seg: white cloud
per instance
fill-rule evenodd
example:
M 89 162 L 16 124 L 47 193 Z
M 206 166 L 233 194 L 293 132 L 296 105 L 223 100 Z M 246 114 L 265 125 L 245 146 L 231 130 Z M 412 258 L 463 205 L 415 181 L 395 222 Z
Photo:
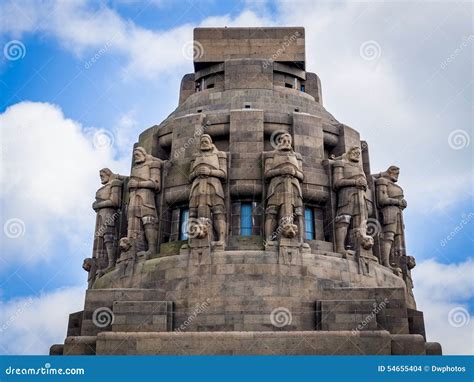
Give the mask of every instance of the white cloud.
M 428 260 L 417 265 L 413 272 L 415 287 L 414 291 L 418 309 L 424 312 L 427 340 L 441 343 L 443 350 L 443 354 L 474 354 L 474 316 L 469 311 L 469 303 L 474 297 L 474 260 L 470 258 L 464 262 L 457 264 L 442 264 L 432 260 Z
M 85 64 L 97 54 L 101 55 L 108 52 L 125 56 L 127 63 L 122 74 L 127 78 L 155 78 L 160 75 L 175 75 L 179 73 L 185 74 L 191 67 L 191 63 L 182 52 L 182 47 L 192 39 L 194 24 L 184 24 L 169 30 L 151 30 L 140 27 L 132 20 L 121 17 L 116 11 L 103 5 L 95 7 L 86 1 L 51 1 L 41 2 L 24 0 L 13 3 L 8 2 L 0 5 L 0 13 L 4 15 L 4 21 L 0 27 L 0 34 L 10 34 L 18 38 L 26 32 L 39 32 L 57 38 L 62 45 L 83 59 Z M 259 26 L 272 23 L 270 19 L 258 16 L 254 12 L 246 10 L 233 19 L 228 15 L 207 18 L 202 21 L 202 26 Z M 146 11 L 148 3 L 137 3 L 138 8 Z
M 84 309 L 84 287 L 72 287 L 74 288 L 61 289 L 36 297 L 23 297 L 6 302 L 0 301 L 0 353 L 16 355 L 41 354 L 48 354 L 50 346 L 57 343 L 63 343 L 66 336 L 68 318 L 69 314 Z
M 46 257 L 51 257 L 57 252 L 49 251 L 49 245 L 53 240 L 60 241 L 65 237 L 72 248 L 85 241 L 90 244 L 94 225 L 94 213 L 91 207 L 96 189 L 100 187 L 98 172 L 102 167 L 110 167 L 113 171 L 125 173 L 129 169 L 128 158 L 115 161 L 113 146 L 108 147 L 109 139 L 113 140 L 113 135 L 102 129 L 85 128 L 79 123 L 65 117 L 59 107 L 48 103 L 28 102 L 21 102 L 10 107 L 0 115 L 0 122 L 2 157 L 0 184 L 0 199 L 3 207 L 2 216 L 2 225 L 6 224 L 2 239 L 2 258 L 10 263 L 27 262 L 31 265 Z M 19 219 L 24 222 L 24 233 L 18 237 L 8 237 L 8 219 Z M 71 248 L 62 248 L 66 252 Z

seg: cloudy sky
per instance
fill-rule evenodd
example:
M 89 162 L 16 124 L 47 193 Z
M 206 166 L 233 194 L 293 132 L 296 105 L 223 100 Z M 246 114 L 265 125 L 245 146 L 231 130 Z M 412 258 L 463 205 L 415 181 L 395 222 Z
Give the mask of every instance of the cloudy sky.
M 0 140 L 1 146 L 0 199 L 2 228 L 0 250 L 0 354 L 46 354 L 50 345 L 64 340 L 68 313 L 82 309 L 87 275 L 81 270 L 82 259 L 91 255 L 94 215 L 91 204 L 99 184 L 98 169 L 107 166 L 115 172 L 128 173 L 132 146 L 141 131 L 163 120 L 177 105 L 179 84 L 183 75 L 193 71 L 187 50 L 195 26 L 305 26 L 307 70 L 318 73 L 322 81 L 324 106 L 340 121 L 358 130 L 370 146 L 372 172 L 383 171 L 392 163 L 401 167 L 400 184 L 405 188 L 408 205 L 405 216 L 408 252 L 418 260 L 413 274 L 418 308 L 425 313 L 428 340 L 441 342 L 447 354 L 473 353 L 474 270 L 473 241 L 474 214 L 472 173 L 473 153 L 473 57 L 472 2 L 381 2 L 249 1 L 185 0 L 35 1 L 7 0 L 0 2 Z

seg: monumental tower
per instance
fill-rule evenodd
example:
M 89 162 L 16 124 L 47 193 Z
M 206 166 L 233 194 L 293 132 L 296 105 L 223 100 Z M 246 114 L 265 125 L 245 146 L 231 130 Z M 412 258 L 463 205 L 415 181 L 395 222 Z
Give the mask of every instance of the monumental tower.
M 304 28 L 198 28 L 194 30 L 193 55 L 195 71 L 182 78 L 178 107 L 162 122 L 143 131 L 134 147 L 130 175 L 119 175 L 108 169 L 99 170 L 101 183 L 93 205 L 97 218 L 92 257 L 83 261 L 88 279 L 84 310 L 70 315 L 65 345 L 52 345 L 51 354 L 441 354 L 440 344 L 426 342 L 423 315 L 416 307 L 411 274 L 416 261 L 407 255 L 402 211 L 408 206 L 398 182 L 399 167 L 371 171 L 368 146 L 356 130 L 336 120 L 324 107 L 319 76 L 306 70 Z

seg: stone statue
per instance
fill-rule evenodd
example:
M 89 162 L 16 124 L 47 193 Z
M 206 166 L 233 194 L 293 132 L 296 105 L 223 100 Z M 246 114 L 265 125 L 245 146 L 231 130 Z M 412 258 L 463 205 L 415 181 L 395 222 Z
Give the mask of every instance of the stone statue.
M 147 247 L 147 250 L 138 252 L 137 255 L 146 259 L 157 253 L 157 242 L 158 238 L 157 225 L 157 221 L 158 217 L 155 199 L 156 193 L 160 191 L 161 185 L 161 173 L 162 161 L 146 153 L 145 149 L 141 147 L 136 147 L 133 152 L 134 161 L 128 186 L 129 191 L 128 222 L 128 231 L 127 236 L 134 240 L 138 240 L 143 232 Z
M 88 288 L 91 288 L 95 279 L 97 271 L 97 262 L 95 258 L 85 258 L 83 262 L 82 268 L 87 272 L 88 272 Z
M 414 285 L 413 282 L 411 274 L 411 270 L 416 266 L 416 262 L 414 257 L 412 256 L 403 256 L 402 258 L 404 259 L 406 264 L 405 265 L 401 264 L 404 269 L 403 272 L 403 276 L 406 284 L 409 301 L 411 302 L 411 307 L 415 309 L 416 309 L 416 305 L 415 298 L 413 292 Z
M 303 238 L 304 231 L 302 222 L 303 212 L 303 202 L 300 182 L 305 178 L 302 171 L 301 156 L 299 153 L 295 153 L 292 148 L 292 136 L 288 133 L 283 133 L 278 137 L 277 144 L 277 148 L 266 156 L 264 166 L 265 168 L 264 173 L 265 181 L 270 181 L 266 201 L 266 208 L 265 231 L 266 243 L 270 244 L 275 241 L 280 237 L 292 239 L 298 236 L 300 242 L 303 243 Z
M 404 228 L 402 212 L 406 207 L 407 203 L 404 197 L 402 188 L 396 184 L 399 176 L 399 168 L 395 166 L 391 166 L 384 172 L 379 174 L 375 181 L 376 189 L 377 203 L 382 215 L 382 224 L 383 234 L 381 250 L 382 264 L 391 268 L 390 259 L 390 255 L 393 249 L 395 267 L 399 267 L 398 258 L 404 254 Z
M 189 218 L 188 231 L 190 240 L 194 238 L 202 239 L 209 236 L 213 227 L 217 234 L 217 240 L 212 244 L 216 246 L 224 246 L 227 228 L 225 216 L 224 191 L 221 183 L 227 179 L 227 154 L 218 150 L 213 143 L 210 135 L 206 134 L 202 134 L 200 138 L 199 147 L 199 151 L 195 156 L 191 163 L 190 181 L 192 182 L 189 204 Z
M 373 247 L 373 238 L 367 234 L 367 228 L 366 226 L 369 214 L 367 196 L 366 198 L 367 182 L 364 172 L 360 163 L 361 149 L 357 146 L 353 146 L 348 151 L 340 157 L 335 159 L 333 166 L 333 186 L 337 194 L 337 209 L 335 222 L 336 246 L 336 252 L 344 254 L 346 251 L 345 244 L 351 220 L 356 233 L 357 251 L 361 247 L 367 250 Z
M 113 174 L 111 170 L 107 168 L 102 168 L 99 173 L 101 181 L 103 186 L 97 190 L 95 200 L 92 207 L 97 212 L 93 259 L 95 257 L 99 269 L 104 269 L 108 270 L 115 266 L 115 248 L 117 237 L 117 230 L 120 212 L 123 180 L 125 178 L 117 174 Z M 107 266 L 102 260 L 102 253 L 105 251 L 107 259 Z
M 117 261 L 118 273 L 119 276 L 127 276 L 131 275 L 133 271 L 133 267 L 136 259 L 136 252 L 132 243 L 131 239 L 127 237 L 122 237 L 119 242 L 120 255 Z

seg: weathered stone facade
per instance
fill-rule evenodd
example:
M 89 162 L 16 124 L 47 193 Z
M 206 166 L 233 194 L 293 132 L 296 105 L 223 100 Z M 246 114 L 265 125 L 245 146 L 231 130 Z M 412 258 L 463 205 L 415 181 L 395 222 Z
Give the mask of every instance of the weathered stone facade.
M 321 82 L 316 74 L 305 71 L 305 32 L 303 28 L 200 28 L 195 29 L 195 73 L 183 76 L 178 107 L 165 121 L 142 132 L 136 145 L 130 178 L 101 171 L 103 187 L 98 191 L 94 209 L 99 213 L 93 257 L 84 262 L 89 281 L 84 310 L 71 315 L 65 344 L 51 347 L 52 354 L 440 354 L 440 345 L 425 341 L 423 314 L 415 309 L 411 271 L 416 262 L 406 254 L 402 213 L 407 204 L 397 183 L 399 171 L 394 165 L 381 174 L 371 175 L 368 147 L 355 130 L 337 120 L 323 108 Z

